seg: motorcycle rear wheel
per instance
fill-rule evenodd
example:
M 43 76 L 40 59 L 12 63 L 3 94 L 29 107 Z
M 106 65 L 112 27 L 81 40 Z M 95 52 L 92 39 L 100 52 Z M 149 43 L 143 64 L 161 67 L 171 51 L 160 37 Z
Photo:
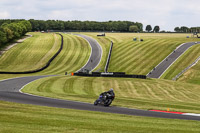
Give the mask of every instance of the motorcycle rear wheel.
M 98 101 L 96 100 L 94 103 L 95 106 L 98 105 Z

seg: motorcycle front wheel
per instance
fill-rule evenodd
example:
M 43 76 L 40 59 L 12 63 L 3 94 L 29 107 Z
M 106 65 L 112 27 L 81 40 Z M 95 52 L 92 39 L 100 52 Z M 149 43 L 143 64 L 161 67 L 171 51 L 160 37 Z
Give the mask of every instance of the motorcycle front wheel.
M 108 107 L 112 102 L 111 98 L 110 100 L 109 98 L 108 101 L 107 99 L 105 103 L 104 101 L 104 106 Z

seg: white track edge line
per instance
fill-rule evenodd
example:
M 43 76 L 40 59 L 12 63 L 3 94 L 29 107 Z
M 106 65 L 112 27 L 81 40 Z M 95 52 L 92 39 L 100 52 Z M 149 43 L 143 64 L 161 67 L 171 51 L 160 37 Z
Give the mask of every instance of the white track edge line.
M 184 113 L 181 115 L 185 115 L 194 116 L 200 116 L 200 114 L 190 113 Z

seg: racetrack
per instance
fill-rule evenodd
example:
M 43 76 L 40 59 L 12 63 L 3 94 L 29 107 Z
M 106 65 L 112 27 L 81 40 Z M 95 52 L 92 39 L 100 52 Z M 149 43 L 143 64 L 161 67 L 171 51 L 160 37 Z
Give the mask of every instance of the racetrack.
M 90 37 L 84 35 L 76 34 L 74 34 L 81 37 L 88 41 L 88 42 L 90 45 L 92 50 L 91 51 L 91 55 L 87 63 L 79 70 L 77 71 L 83 71 L 81 70 L 86 69 L 90 71 L 94 70 L 98 65 L 100 63 L 102 56 L 102 52 L 103 52 L 101 47 L 99 43 L 98 45 L 98 42 Z
M 185 43 L 181 45 L 175 50 L 167 57 L 158 65 L 149 73 L 148 72 L 147 77 L 152 78 L 160 78 L 169 67 L 183 54 L 192 46 L 200 43 L 200 42 L 194 43 L 196 42 L 192 42 L 188 43 Z
M 31 104 L 45 106 L 63 108 L 77 109 L 82 110 L 97 111 L 110 113 L 114 113 L 130 115 L 142 116 L 155 117 L 166 118 L 177 119 L 196 120 L 200 120 L 200 117 L 198 116 L 183 115 L 177 114 L 172 114 L 159 112 L 155 112 L 142 110 L 125 108 L 110 106 L 112 107 L 95 106 L 92 104 L 80 102 L 71 101 L 65 100 L 61 100 L 36 96 L 28 94 L 25 94 L 20 91 L 23 87 L 24 86 L 33 81 L 42 78 L 52 76 L 56 76 L 54 75 L 49 75 L 45 76 L 34 76 L 17 78 L 5 80 L 0 81 L 0 100 L 27 104 Z M 91 38 L 88 39 L 85 35 L 84 37 L 86 39 L 87 39 L 91 46 L 93 51 L 87 63 L 82 69 L 87 69 L 91 71 L 92 70 L 97 66 L 101 59 L 102 52 L 100 46 L 97 46 L 98 49 L 97 49 L 93 47 L 99 44 Z M 92 59 L 93 61 L 90 60 Z
M 186 115 L 174 114 L 158 112 L 148 111 L 135 109 L 123 108 L 111 106 L 112 107 L 94 106 L 93 104 L 78 102 L 65 100 L 61 100 L 36 96 L 28 94 L 21 93 L 20 90 L 25 85 L 33 81 L 42 78 L 47 77 L 49 76 L 32 76 L 28 77 L 24 77 L 11 79 L 1 81 L 0 84 L 0 100 L 21 103 L 25 104 L 29 104 L 45 106 L 63 108 L 77 109 L 82 110 L 95 111 L 111 113 L 115 113 L 122 114 L 131 115 L 142 116 L 155 117 L 166 118 L 177 119 L 196 120 L 200 120 L 200 116 L 194 116 Z

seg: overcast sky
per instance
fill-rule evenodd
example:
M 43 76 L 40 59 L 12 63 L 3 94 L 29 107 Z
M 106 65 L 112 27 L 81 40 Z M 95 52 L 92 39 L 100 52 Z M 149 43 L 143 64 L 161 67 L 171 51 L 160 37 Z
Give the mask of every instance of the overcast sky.
M 140 22 L 144 24 L 144 30 L 147 24 L 151 24 L 153 28 L 156 24 L 160 26 L 161 30 L 173 31 L 174 27 L 179 26 L 186 26 L 191 27 L 200 26 L 200 10 L 199 6 L 200 4 L 200 0 L 0 0 L 0 19 L 35 19 L 46 20 L 50 19 L 61 20 L 87 20 L 98 21 L 121 20 L 126 20 L 136 22 Z

